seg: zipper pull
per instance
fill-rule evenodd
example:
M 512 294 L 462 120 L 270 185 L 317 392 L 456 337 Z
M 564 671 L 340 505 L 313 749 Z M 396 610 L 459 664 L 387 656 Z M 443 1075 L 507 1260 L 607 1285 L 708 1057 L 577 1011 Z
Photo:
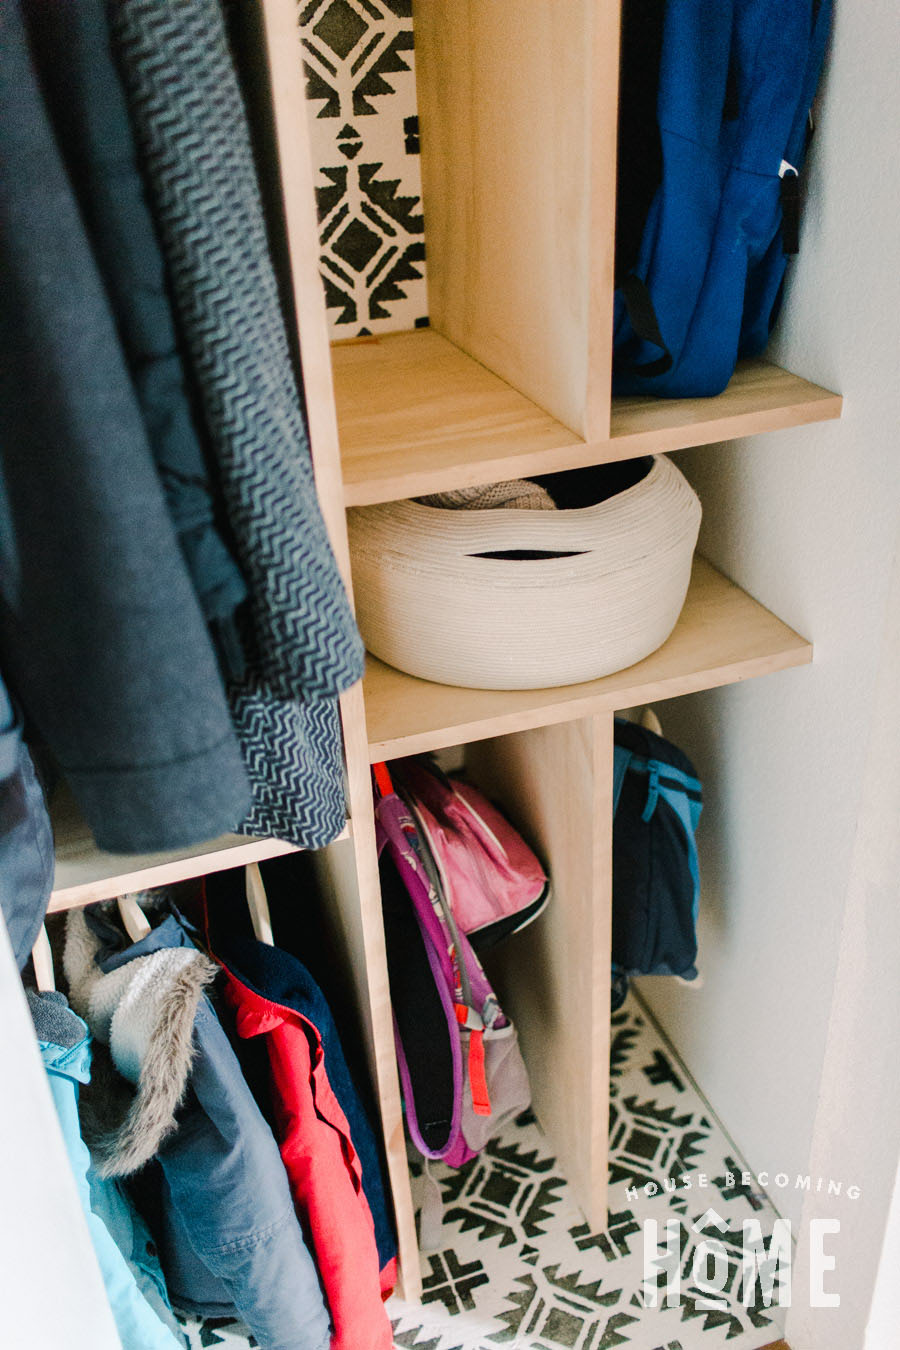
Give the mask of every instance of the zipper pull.
M 461 1003 L 457 1003 L 454 1008 L 459 1025 L 469 1030 L 468 1073 L 474 1114 L 481 1116 L 491 1116 L 492 1110 L 486 1076 L 484 1038 L 484 1024 L 480 1015 L 473 1009 Z

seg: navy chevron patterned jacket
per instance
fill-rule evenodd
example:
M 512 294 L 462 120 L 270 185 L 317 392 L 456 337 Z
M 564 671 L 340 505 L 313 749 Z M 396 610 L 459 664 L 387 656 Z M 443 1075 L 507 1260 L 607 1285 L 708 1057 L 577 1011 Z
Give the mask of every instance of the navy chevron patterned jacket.
M 111 48 L 105 0 L 78 0 L 77 4 L 60 4 L 55 0 L 24 0 L 23 6 L 41 86 L 115 318 L 152 451 L 188 569 L 226 669 L 239 678 L 244 668 L 233 615 L 246 596 L 246 585 L 217 528 L 217 516 L 200 438 L 188 396 L 166 282 L 164 263 L 137 162 L 135 142 L 124 93 Z
M 252 625 L 247 634 L 249 665 L 246 679 L 230 689 L 232 709 L 255 796 L 246 829 L 281 835 L 309 848 L 323 844 L 341 828 L 344 815 L 336 695 L 362 676 L 363 649 L 324 528 L 314 484 L 305 420 L 289 350 L 255 168 L 246 113 L 219 0 L 183 0 L 175 6 L 152 0 L 120 0 L 110 8 L 114 37 L 179 316 L 202 404 L 237 554 L 249 588 Z

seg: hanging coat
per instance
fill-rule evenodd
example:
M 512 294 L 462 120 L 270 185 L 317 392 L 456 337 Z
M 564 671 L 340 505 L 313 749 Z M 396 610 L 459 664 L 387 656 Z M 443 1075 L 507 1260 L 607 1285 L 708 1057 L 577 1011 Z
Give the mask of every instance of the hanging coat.
M 362 1164 L 353 1143 L 350 1126 L 330 1081 L 324 1031 L 333 1047 L 336 1034 L 327 1006 L 302 964 L 289 954 L 262 942 L 236 940 L 217 953 L 226 965 L 225 997 L 235 1011 L 237 1033 L 246 1040 L 263 1036 L 269 1060 L 276 1134 L 297 1207 L 311 1236 L 334 1325 L 333 1350 L 390 1350 L 391 1328 L 381 1305 L 380 1263 L 372 1212 L 364 1189 Z M 385 1268 L 386 1293 L 392 1288 L 393 1262 Z
M 124 1196 L 110 1194 L 113 1183 L 88 1180 L 91 1159 L 80 1133 L 78 1109 L 79 1088 L 90 1081 L 91 1043 L 87 1025 L 68 1008 L 64 995 L 54 992 L 38 994 L 28 990 L 27 997 L 65 1143 L 123 1350 L 184 1350 L 185 1342 L 169 1309 L 163 1278 L 151 1244 L 132 1241 L 130 1252 L 122 1253 L 92 1201 L 99 1197 L 101 1209 L 117 1212 L 120 1233 L 124 1224 L 133 1224 L 132 1239 L 141 1226 L 136 1216 L 123 1216 Z
M 243 868 L 208 876 L 205 885 L 205 921 L 208 946 L 238 978 L 264 998 L 293 1010 L 314 1026 L 320 1036 L 329 1084 L 349 1125 L 352 1143 L 361 1165 L 363 1186 L 373 1218 L 380 1267 L 382 1294 L 393 1291 L 397 1274 L 397 1241 L 384 1181 L 382 1158 L 373 1128 L 350 1070 L 332 1009 L 342 994 L 336 987 L 331 994 L 331 1007 L 321 987 L 330 974 L 331 954 L 316 941 L 322 934 L 312 931 L 308 918 L 301 919 L 295 939 L 272 948 L 254 941 L 246 894 Z M 286 920 L 303 912 L 298 904 L 308 879 L 309 854 L 299 853 L 263 862 L 261 869 L 266 891 L 277 915 L 276 943 Z M 269 1079 L 261 1075 L 261 1089 L 269 1101 Z M 303 964 L 288 951 L 302 949 Z M 356 1073 L 365 1074 L 365 1063 L 359 1064 Z
M 62 768 L 101 848 L 140 852 L 186 847 L 233 829 L 249 807 L 249 787 L 211 640 L 174 533 L 109 305 L 33 72 L 18 0 L 0 4 L 0 358 L 0 664 L 6 681 Z
M 362 676 L 363 649 L 329 544 L 315 489 L 306 428 L 280 306 L 242 96 L 229 48 L 220 0 L 184 0 L 174 7 L 154 0 L 119 0 L 111 9 L 113 33 L 186 344 L 191 357 L 239 561 L 249 586 L 254 652 L 246 681 L 231 687 L 233 713 L 254 788 L 254 808 L 244 827 L 316 848 L 331 839 L 344 825 L 339 729 L 334 697 Z
M 35 942 L 47 908 L 53 883 L 55 859 L 52 829 L 44 797 L 30 754 L 22 736 L 22 723 L 0 678 L 0 905 L 18 968 L 23 967 Z
M 172 916 L 139 942 L 130 944 L 105 920 L 75 909 L 68 915 L 65 960 L 73 1004 L 82 1010 L 97 1039 L 108 1043 L 115 1069 L 137 1089 L 116 1127 L 101 1132 L 85 1117 L 85 1127 L 100 1176 L 128 1176 L 156 1158 L 162 1174 L 164 1222 L 160 1237 L 163 1267 L 173 1304 L 204 1314 L 223 1317 L 238 1312 L 264 1350 L 327 1350 L 330 1328 L 315 1268 L 305 1245 L 276 1143 L 246 1084 L 230 1044 L 204 991 L 216 972 Z
M 227 669 L 240 678 L 244 667 L 233 613 L 247 595 L 245 584 L 218 531 L 204 457 L 187 394 L 160 248 L 144 193 L 126 101 L 111 50 L 105 0 L 78 0 L 78 4 L 60 4 L 55 0 L 24 0 L 24 10 L 43 92 L 119 330 L 152 451 L 189 573 Z

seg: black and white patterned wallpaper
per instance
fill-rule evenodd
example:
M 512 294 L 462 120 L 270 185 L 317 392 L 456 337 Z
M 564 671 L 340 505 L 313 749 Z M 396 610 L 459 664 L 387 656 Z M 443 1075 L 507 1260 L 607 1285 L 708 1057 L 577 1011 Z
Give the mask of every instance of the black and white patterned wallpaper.
M 298 15 L 304 49 L 321 244 L 321 267 L 332 338 L 342 338 L 427 326 L 424 234 L 413 43 L 412 0 L 299 0 Z

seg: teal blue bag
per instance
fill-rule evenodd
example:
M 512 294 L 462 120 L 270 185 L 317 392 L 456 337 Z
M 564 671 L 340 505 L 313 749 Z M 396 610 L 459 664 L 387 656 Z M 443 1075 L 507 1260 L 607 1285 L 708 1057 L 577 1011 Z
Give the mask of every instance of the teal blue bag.
M 702 807 L 702 788 L 691 761 L 670 742 L 647 727 L 616 718 L 614 731 L 612 965 L 614 1010 L 623 1002 L 631 976 L 642 974 L 673 975 L 695 979 L 697 950 L 696 923 L 701 892 L 695 834 Z

